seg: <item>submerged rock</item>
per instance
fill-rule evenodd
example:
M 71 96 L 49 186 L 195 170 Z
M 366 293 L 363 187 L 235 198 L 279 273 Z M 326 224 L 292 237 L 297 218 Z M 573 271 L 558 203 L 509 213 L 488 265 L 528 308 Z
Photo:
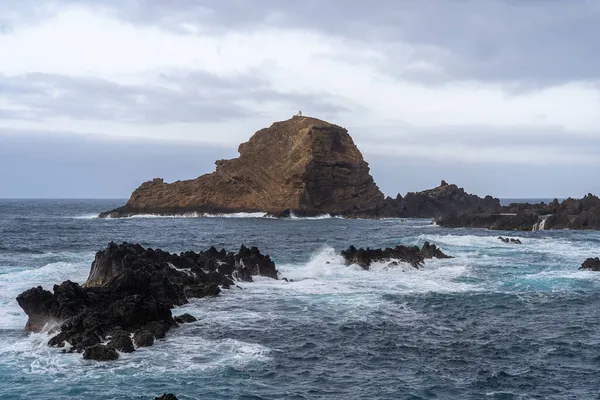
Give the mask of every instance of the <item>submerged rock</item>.
M 505 243 L 516 244 L 522 244 L 521 240 L 519 239 L 505 237 L 499 236 L 498 239 Z
M 237 253 L 229 253 L 224 250 L 218 251 L 214 248 L 199 253 L 187 252 L 176 255 L 157 249 L 145 248 L 137 244 L 124 243 L 119 245 L 111 242 L 106 249 L 97 253 L 87 280 L 83 286 L 70 281 L 55 285 L 52 292 L 36 287 L 21 293 L 16 299 L 29 318 L 25 328 L 30 331 L 40 331 L 46 324 L 58 325 L 57 333 L 48 341 L 50 346 L 65 347 L 68 342 L 74 351 L 84 352 L 93 347 L 85 357 L 92 359 L 99 357 L 112 357 L 112 351 L 133 352 L 133 346 L 130 335 L 135 332 L 134 339 L 136 346 L 151 346 L 155 339 L 165 338 L 167 331 L 178 324 L 171 314 L 171 308 L 187 303 L 190 298 L 218 295 L 220 291 L 219 285 L 232 285 L 235 279 L 251 281 L 253 276 L 262 275 L 277 279 L 277 272 L 274 262 L 255 247 L 249 248 L 242 246 Z M 94 347 L 109 339 L 108 345 L 100 348 Z M 186 315 L 181 317 L 187 321 L 194 317 Z
M 426 241 L 422 248 L 415 246 L 406 246 L 400 245 L 393 248 L 377 249 L 363 248 L 357 249 L 352 245 L 346 250 L 344 250 L 340 253 L 345 260 L 346 265 L 356 264 L 362 267 L 363 269 L 368 270 L 373 262 L 396 262 L 396 266 L 398 261 L 408 263 L 415 268 L 421 268 L 425 259 L 436 258 L 453 258 L 444 253 L 434 245 Z
M 600 272 L 600 258 L 596 257 L 594 258 L 589 258 L 584 261 L 579 269 L 581 270 L 598 271 Z

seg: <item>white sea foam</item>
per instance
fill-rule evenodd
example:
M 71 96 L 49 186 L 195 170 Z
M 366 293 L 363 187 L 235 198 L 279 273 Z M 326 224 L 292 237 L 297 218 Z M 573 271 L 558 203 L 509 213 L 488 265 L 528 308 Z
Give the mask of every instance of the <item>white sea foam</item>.
M 19 329 L 24 326 L 27 318 L 16 302 L 16 298 L 20 293 L 33 287 L 41 286 L 48 290 L 52 290 L 53 285 L 69 279 L 70 280 L 81 283 L 86 279 L 89 272 L 89 263 L 85 262 L 70 263 L 64 262 L 58 262 L 45 265 L 39 268 L 23 269 L 10 272 L 0 275 L 0 329 Z
M 66 217 L 64 218 L 76 219 L 85 220 L 89 220 L 98 219 L 98 215 L 100 214 L 95 213 L 93 214 L 89 214 L 79 215 L 70 217 Z
M 403 262 L 393 266 L 388 263 L 373 263 L 368 271 L 356 265 L 346 266 L 342 257 L 331 247 L 325 247 L 317 253 L 306 263 L 300 264 L 284 264 L 278 266 L 281 276 L 294 281 L 293 282 L 277 281 L 266 278 L 258 278 L 254 284 L 243 285 L 247 290 L 267 293 L 274 289 L 283 289 L 292 294 L 370 294 L 393 293 L 400 294 L 404 293 L 447 292 L 474 290 L 478 289 L 471 285 L 452 280 L 469 273 L 468 266 L 456 260 L 427 260 L 425 267 L 421 269 L 416 269 Z

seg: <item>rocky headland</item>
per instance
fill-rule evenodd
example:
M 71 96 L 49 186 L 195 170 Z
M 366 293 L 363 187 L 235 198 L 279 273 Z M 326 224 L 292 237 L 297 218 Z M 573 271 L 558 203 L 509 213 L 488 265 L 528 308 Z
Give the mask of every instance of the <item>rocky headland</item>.
M 372 215 L 376 213 L 384 197 L 371 176 L 368 165 L 345 128 L 310 117 L 296 116 L 288 120 L 274 123 L 271 127 L 259 130 L 249 140 L 239 146 L 239 158 L 216 161 L 216 170 L 197 179 L 167 183 L 160 178 L 144 183 L 134 191 L 126 205 L 118 209 L 102 213 L 99 217 L 125 217 L 137 214 L 158 214 L 167 215 L 197 213 L 263 212 L 276 216 L 286 216 L 292 212 L 297 215 L 316 215 L 323 214 L 346 215 Z
M 355 218 L 433 218 L 441 227 L 472 227 L 501 230 L 600 229 L 600 199 L 590 194 L 579 200 L 571 199 L 559 202 L 533 204 L 517 203 L 502 207 L 498 199 L 488 195 L 483 198 L 466 192 L 455 184 L 449 184 L 444 181 L 436 188 L 385 198 L 370 174 L 368 165 L 346 129 L 334 124 L 311 117 L 295 116 L 288 120 L 276 122 L 269 127 L 258 131 L 246 142 L 239 146 L 239 157 L 229 160 L 217 160 L 215 171 L 194 179 L 169 183 L 159 177 L 144 183 L 133 192 L 128 202 L 122 207 L 101 213 L 100 218 L 128 217 L 141 214 L 169 215 L 245 213 L 261 212 L 273 217 L 329 215 Z
M 315 118 L 296 116 L 288 120 L 274 123 L 271 127 L 257 131 L 247 142 L 239 145 L 239 158 L 216 161 L 216 171 L 195 179 L 168 183 L 159 177 L 144 183 L 134 191 L 126 205 L 100 214 L 101 218 L 127 217 L 139 214 L 169 215 L 234 213 L 243 212 L 263 212 L 275 217 L 329 215 L 361 218 L 410 217 L 435 218 L 439 216 L 461 214 L 468 211 L 497 212 L 500 208 L 499 200 L 488 196 L 484 198 L 468 194 L 461 188 L 443 181 L 439 187 L 394 198 L 384 197 L 369 172 L 369 166 L 345 128 Z

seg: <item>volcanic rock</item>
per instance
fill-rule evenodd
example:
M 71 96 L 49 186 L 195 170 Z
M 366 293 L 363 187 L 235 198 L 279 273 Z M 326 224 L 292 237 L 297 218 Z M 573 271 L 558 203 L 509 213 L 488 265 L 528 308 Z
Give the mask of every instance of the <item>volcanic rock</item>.
M 234 279 L 252 280 L 253 276 L 260 274 L 277 279 L 277 271 L 272 260 L 254 247 L 248 248 L 243 245 L 237 253 L 218 251 L 213 247 L 205 252 L 187 252 L 176 255 L 157 249 L 145 248 L 137 244 L 124 243 L 119 245 L 111 242 L 106 249 L 98 252 L 92 265 L 89 277 L 83 287 L 71 281 L 66 281 L 59 285 L 54 285 L 53 293 L 40 287 L 30 289 L 18 295 L 17 300 L 29 318 L 25 329 L 32 331 L 38 331 L 48 324 L 58 325 L 58 331 L 49 341 L 50 346 L 63 347 L 68 343 L 73 351 L 84 352 L 110 338 L 108 349 L 126 352 L 132 350 L 130 334 L 136 332 L 134 339 L 137 346 L 150 345 L 154 340 L 164 338 L 169 329 L 177 325 L 172 316 L 171 308 L 187 303 L 189 298 L 215 295 L 220 292 L 219 284 L 231 285 Z M 93 359 L 113 356 L 110 351 L 103 348 L 94 348 L 87 356 Z
M 144 329 L 140 330 L 138 330 L 134 335 L 133 340 L 137 348 L 138 347 L 149 347 L 153 345 L 154 343 L 155 338 L 153 334 L 149 331 Z
M 374 215 L 383 202 L 383 196 L 370 174 L 368 165 L 346 130 L 341 127 L 315 118 L 296 116 L 288 120 L 274 123 L 271 127 L 256 132 L 249 141 L 239 146 L 239 158 L 216 161 L 216 171 L 192 180 L 178 181 L 170 184 L 159 178 L 145 183 L 135 190 L 124 207 L 100 214 L 100 217 L 125 217 L 137 214 L 184 214 L 192 212 L 204 213 L 253 212 L 260 211 L 275 215 L 289 214 L 312 215 L 327 213 L 339 215 Z
M 195 317 L 187 313 L 183 314 L 174 318 L 177 323 L 181 323 L 181 324 L 185 323 L 189 323 L 196 322 L 197 320 Z
M 111 339 L 107 345 L 110 348 L 126 353 L 130 353 L 134 351 L 134 346 L 131 338 L 128 334 L 124 333 L 117 336 L 111 337 Z
M 394 199 L 387 197 L 384 201 L 378 216 L 384 217 L 409 218 L 437 218 L 443 216 L 457 216 L 468 212 L 473 213 L 495 213 L 500 211 L 501 207 L 499 200 L 490 196 L 484 198 L 474 195 L 466 193 L 463 189 L 454 184 L 449 184 L 442 180 L 441 185 L 433 189 L 426 190 L 419 192 L 410 192 L 403 197 L 399 195 Z
M 404 262 L 408 263 L 415 268 L 421 268 L 425 259 L 436 258 L 453 258 L 446 255 L 434 245 L 426 241 L 421 249 L 417 246 L 406 246 L 400 245 L 393 248 L 377 249 L 363 248 L 357 249 L 352 245 L 346 250 L 344 250 L 340 253 L 345 260 L 346 265 L 350 265 L 355 264 L 360 266 L 367 271 L 373 262 Z
M 583 262 L 580 268 L 578 269 L 583 270 L 596 271 L 600 271 L 600 258 L 596 257 L 597 258 L 589 258 Z
M 556 199 L 549 204 L 541 203 L 536 204 L 522 203 L 514 203 L 504 207 L 497 213 L 471 211 L 460 215 L 445 215 L 437 220 L 438 225 L 445 227 L 463 227 L 486 228 L 496 230 L 510 230 L 537 231 L 563 229 L 582 230 L 592 229 L 596 230 L 600 229 L 600 200 L 596 195 L 589 194 L 581 199 L 566 199 L 561 203 Z
M 93 346 L 86 348 L 83 354 L 83 359 L 102 361 L 111 361 L 115 360 L 119 358 L 119 356 L 116 350 L 104 345 L 98 344 Z

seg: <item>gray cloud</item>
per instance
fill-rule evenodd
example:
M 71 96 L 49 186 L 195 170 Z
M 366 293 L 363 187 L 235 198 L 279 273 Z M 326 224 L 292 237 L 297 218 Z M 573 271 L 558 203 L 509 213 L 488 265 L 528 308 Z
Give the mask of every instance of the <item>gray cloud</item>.
M 0 109 L 0 119 L 38 120 L 53 117 L 66 117 L 76 119 L 104 120 L 131 123 L 186 123 L 222 121 L 256 114 L 239 103 L 247 100 L 257 105 L 270 101 L 288 104 L 292 109 L 300 108 L 317 109 L 327 115 L 332 116 L 345 109 L 335 104 L 335 99 L 320 94 L 286 93 L 271 89 L 267 82 L 255 76 L 246 75 L 228 79 L 201 72 L 175 71 L 161 74 L 160 79 L 165 85 L 124 85 L 98 78 L 66 76 L 40 73 L 17 76 L 0 76 L 0 95 L 25 109 Z
M 600 24 L 600 3 L 595 0 L 531 0 L 527 1 L 505 0 L 467 0 L 459 1 L 431 0 L 413 1 L 379 0 L 367 2 L 360 0 L 305 0 L 301 1 L 261 0 L 205 0 L 201 2 L 193 0 L 55 0 L 42 3 L 31 0 L 6 0 L 0 6 L 0 30 L 9 31 L 12 26 L 39 20 L 53 15 L 66 5 L 83 5 L 100 8 L 129 23 L 152 25 L 179 32 L 187 32 L 185 24 L 198 27 L 205 31 L 243 30 L 260 26 L 309 29 L 349 39 L 363 41 L 370 45 L 384 49 L 388 62 L 381 66 L 385 71 L 405 79 L 414 79 L 432 83 L 438 83 L 459 79 L 467 79 L 497 82 L 512 81 L 525 82 L 524 87 L 531 89 L 572 81 L 600 80 Z M 396 70 L 401 58 L 397 43 L 407 43 L 412 46 L 415 55 L 442 67 L 442 74 Z
M 392 71 L 396 61 L 394 44 L 401 42 L 415 46 L 416 54 L 442 66 L 445 72 L 440 76 L 420 76 L 414 73 L 400 72 L 400 76 L 435 82 L 457 79 L 470 79 L 486 81 L 518 81 L 531 82 L 534 87 L 573 81 L 600 79 L 600 56 L 597 50 L 600 46 L 600 4 L 596 1 L 578 0 L 571 2 L 555 0 L 506 1 L 488 0 L 447 1 L 441 0 L 406 1 L 382 0 L 367 2 L 360 0 L 323 1 L 319 0 L 291 1 L 267 0 L 247 1 L 235 0 L 229 1 L 207 0 L 200 3 L 190 0 L 167 1 L 148 0 L 124 5 L 118 1 L 118 16 L 134 23 L 156 24 L 177 31 L 185 23 L 222 30 L 245 29 L 251 26 L 269 26 L 310 29 L 341 37 L 369 42 L 375 47 L 384 47 L 389 58 L 388 70 Z

